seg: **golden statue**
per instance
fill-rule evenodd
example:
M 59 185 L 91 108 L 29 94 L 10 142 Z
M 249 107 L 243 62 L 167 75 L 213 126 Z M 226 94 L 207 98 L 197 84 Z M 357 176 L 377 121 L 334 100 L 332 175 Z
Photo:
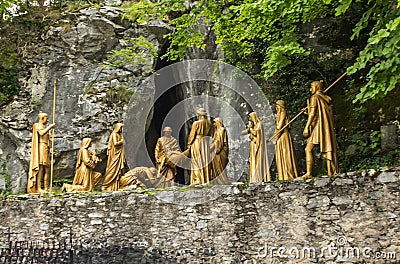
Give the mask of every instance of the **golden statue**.
M 193 123 L 189 136 L 188 141 L 188 149 L 190 149 L 191 165 L 190 164 L 191 170 L 191 181 L 190 185 L 195 185 L 207 183 L 210 181 L 211 171 L 211 167 L 210 146 L 208 138 L 211 134 L 212 127 L 210 122 L 206 118 L 207 111 L 203 108 L 197 109 L 198 120 Z
M 131 170 L 130 170 L 122 176 L 120 177 L 119 184 L 120 189 L 118 190 L 123 190 L 128 188 L 130 186 L 134 185 L 142 187 L 149 186 L 154 186 L 156 185 L 156 181 L 157 171 L 155 168 L 151 167 L 136 167 Z
M 176 164 L 170 161 L 169 157 L 171 154 L 171 152 L 179 152 L 180 150 L 179 146 L 176 139 L 172 135 L 172 128 L 167 126 L 163 130 L 164 134 L 165 135 L 158 139 L 155 150 L 155 158 L 159 175 L 159 177 L 162 177 L 163 179 L 157 187 L 162 188 L 174 186 L 174 180 L 177 173 Z
M 77 156 L 76 171 L 73 183 L 72 184 L 64 184 L 62 190 L 68 192 L 75 192 L 73 191 L 81 192 L 85 191 L 89 192 L 93 191 L 94 187 L 98 184 L 101 178 L 101 173 L 92 171 L 95 167 L 101 160 L 96 155 L 95 151 L 91 152 L 88 150 L 91 146 L 91 138 L 85 138 L 82 140 L 82 144 Z
M 103 181 L 101 189 L 103 191 L 116 191 L 120 189 L 119 185 L 119 181 L 120 177 L 124 174 L 124 164 L 125 160 L 124 149 L 124 142 L 122 133 L 123 127 L 123 123 L 117 123 L 115 126 L 113 131 L 110 136 L 107 149 L 108 159 L 107 164 L 104 181 Z
M 212 178 L 215 184 L 229 184 L 229 182 L 225 169 L 229 161 L 228 157 L 229 153 L 228 140 L 227 133 L 221 118 L 215 118 L 213 123 L 214 127 L 214 131 L 213 142 L 211 145 L 211 151 L 213 155 L 212 166 Z
M 28 178 L 27 193 L 38 193 L 49 192 L 49 187 L 50 167 L 51 163 L 49 155 L 49 140 L 50 142 L 49 130 L 56 127 L 54 123 L 46 127 L 48 120 L 48 114 L 40 112 L 38 115 L 38 123 L 35 123 L 32 128 L 32 139 L 31 152 L 29 172 Z M 42 180 L 43 182 L 44 188 L 42 188 Z
M 275 133 L 276 143 L 276 150 L 275 152 L 278 175 L 279 180 L 292 180 L 298 176 L 297 161 L 295 151 L 290 133 L 289 126 L 288 126 L 282 130 L 282 129 L 289 121 L 289 117 L 286 111 L 286 106 L 285 101 L 279 99 L 276 103 L 277 116 L 276 117 L 276 129 Z
M 301 177 L 304 178 L 310 178 L 312 174 L 312 170 L 313 160 L 312 151 L 315 145 L 319 144 L 321 154 L 327 161 L 327 165 L 328 175 L 331 176 L 338 172 L 337 151 L 337 143 L 334 128 L 333 116 L 331 102 L 331 98 L 323 93 L 321 90 L 322 86 L 322 81 L 313 81 L 310 90 L 312 94 L 305 112 L 308 114 L 308 119 L 302 135 L 308 138 L 305 150 L 306 154 L 306 174 Z
M 119 183 L 120 189 L 118 190 L 123 190 L 128 188 L 131 186 L 135 185 L 138 187 L 145 187 L 145 186 L 142 181 L 144 181 L 148 180 L 148 183 L 154 185 L 154 184 L 156 177 L 157 170 L 155 168 L 151 167 L 137 167 L 129 171 L 120 177 Z M 140 179 L 137 178 L 140 177 Z
M 264 177 L 267 175 L 267 181 L 270 181 L 269 167 L 267 153 L 267 147 L 264 134 L 263 126 L 256 113 L 254 112 L 249 114 L 249 125 L 247 129 L 242 131 L 242 135 L 249 134 L 250 142 L 250 172 L 249 183 L 262 182 Z

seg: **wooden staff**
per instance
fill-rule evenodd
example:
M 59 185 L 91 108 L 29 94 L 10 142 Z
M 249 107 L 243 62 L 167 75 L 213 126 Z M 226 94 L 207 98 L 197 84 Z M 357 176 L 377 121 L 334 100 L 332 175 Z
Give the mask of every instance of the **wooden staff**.
M 282 131 L 287 127 L 296 119 L 303 113 L 305 112 L 307 108 L 303 108 L 300 112 L 285 125 L 270 138 L 269 141 L 270 141 L 277 137 L 280 133 Z M 345 72 L 334 82 L 323 91 L 324 94 L 328 92 L 337 82 L 347 75 L 347 72 Z
M 54 144 L 55 132 L 55 128 L 53 128 L 52 131 L 52 141 L 51 158 L 51 167 L 50 184 L 50 193 L 52 193 L 52 188 L 53 174 L 53 170 L 54 164 L 53 166 L 54 158 Z M 55 118 L 56 102 L 56 80 L 54 80 L 54 84 L 53 99 L 53 103 L 52 124 L 56 123 L 55 122 Z
M 267 182 L 267 179 L 271 180 L 270 169 L 268 154 L 268 144 L 266 144 L 266 154 L 267 170 L 267 175 L 264 175 L 264 182 Z

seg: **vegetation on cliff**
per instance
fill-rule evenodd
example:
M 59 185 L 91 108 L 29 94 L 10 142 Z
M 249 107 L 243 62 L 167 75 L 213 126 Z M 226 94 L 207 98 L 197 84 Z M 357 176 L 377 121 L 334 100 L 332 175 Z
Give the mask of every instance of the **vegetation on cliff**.
M 342 171 L 389 164 L 398 161 L 399 151 L 384 152 L 381 148 L 379 126 L 400 119 L 400 109 L 398 102 L 400 79 L 400 0 L 378 0 L 374 1 L 352 0 L 260 0 L 200 0 L 195 2 L 182 0 L 163 0 L 155 1 L 141 0 L 123 3 L 126 17 L 138 23 L 154 19 L 162 20 L 170 25 L 173 30 L 165 36 L 170 42 L 167 52 L 159 57 L 174 61 L 183 59 L 193 47 L 205 51 L 209 42 L 218 44 L 222 52 L 223 60 L 244 70 L 258 82 L 270 100 L 283 99 L 290 101 L 289 110 L 292 116 L 301 109 L 309 96 L 308 89 L 310 81 L 322 79 L 329 85 L 346 70 L 349 75 L 346 82 L 339 83 L 330 93 L 333 98 L 340 149 Z M 32 59 L 31 52 L 50 25 L 61 24 L 60 18 L 73 15 L 77 8 L 98 6 L 100 2 L 51 1 L 48 7 L 41 1 L 0 0 L 0 39 L 0 105 L 7 103 L 18 93 L 20 86 L 19 80 Z M 135 65 L 147 62 L 137 54 L 137 49 L 145 48 L 157 55 L 145 39 L 134 39 L 135 44 L 126 49 L 110 52 L 108 64 L 117 67 L 130 59 Z M 13 16 L 15 5 L 19 6 L 18 16 Z M 349 145 L 355 146 L 356 152 L 347 150 Z M 293 128 L 300 127 L 304 124 L 299 122 Z

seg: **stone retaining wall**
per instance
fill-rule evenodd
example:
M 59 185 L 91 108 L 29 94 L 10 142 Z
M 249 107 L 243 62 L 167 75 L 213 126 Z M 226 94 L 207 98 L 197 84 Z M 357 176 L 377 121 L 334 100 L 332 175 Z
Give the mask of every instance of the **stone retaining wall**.
M 52 195 L 48 197 L 31 195 L 11 196 L 1 199 L 0 216 L 0 227 L 4 232 L 10 229 L 18 234 L 11 235 L 12 240 L 38 241 L 57 239 L 69 239 L 69 227 L 73 228 L 73 239 L 76 249 L 75 263 L 301 263 L 336 263 L 340 261 L 356 263 L 395 263 L 400 261 L 399 214 L 400 168 L 378 172 L 373 170 L 341 175 L 331 178 L 322 177 L 314 180 L 277 183 L 257 184 L 247 187 L 241 184 L 200 188 L 177 188 L 164 192 L 134 191 L 109 193 Z M 0 241 L 0 247 L 6 247 L 7 235 L 2 235 Z

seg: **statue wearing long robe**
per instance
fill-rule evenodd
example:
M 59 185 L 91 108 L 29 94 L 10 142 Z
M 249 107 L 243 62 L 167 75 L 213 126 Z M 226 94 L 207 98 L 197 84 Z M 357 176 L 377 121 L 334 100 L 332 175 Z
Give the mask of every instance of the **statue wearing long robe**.
M 307 112 L 308 116 L 308 120 L 303 132 L 304 136 L 308 137 L 306 149 L 306 161 L 307 173 L 302 177 L 306 178 L 311 176 L 312 165 L 313 161 L 312 152 L 314 145 L 319 145 L 321 154 L 327 161 L 327 171 L 330 176 L 338 172 L 337 149 L 337 143 L 334 129 L 333 114 L 331 103 L 331 98 L 323 93 L 321 90 L 322 86 L 322 81 L 316 81 L 311 84 L 310 92 L 312 92 L 312 96 L 310 98 Z M 309 133 L 310 129 L 312 133 Z
M 218 184 L 229 184 L 229 181 L 227 177 L 226 171 L 226 167 L 229 161 L 228 155 L 229 155 L 228 139 L 226 130 L 222 123 L 222 119 L 218 118 L 214 118 L 214 123 L 215 129 L 213 137 L 213 143 L 211 144 L 211 148 L 213 156 L 212 165 L 212 175 L 213 183 Z
M 289 127 L 286 127 L 284 130 L 280 131 L 282 127 L 286 125 L 289 121 L 289 117 L 285 109 L 285 105 L 284 101 L 280 100 L 277 103 L 276 129 L 275 134 L 278 133 L 276 137 L 276 149 L 275 153 L 277 170 L 278 172 L 278 180 L 292 180 L 298 177 L 297 160 L 291 136 Z
M 174 180 L 177 173 L 176 165 L 170 159 L 171 152 L 179 152 L 180 150 L 179 146 L 176 139 L 170 135 L 172 131 L 164 131 L 165 135 L 158 139 L 155 150 L 155 158 L 156 160 L 158 173 L 160 174 L 159 177 L 163 177 L 159 184 L 158 188 L 164 188 L 174 186 Z
M 102 161 L 96 156 L 95 152 L 90 152 L 89 148 L 91 145 L 91 138 L 84 138 L 80 149 L 77 156 L 76 171 L 73 183 L 72 184 L 63 184 L 63 191 L 70 192 L 75 192 L 73 191 L 82 192 L 92 192 L 94 188 L 99 182 L 101 178 L 101 173 L 93 171 L 98 162 Z
M 47 124 L 48 116 L 46 113 L 39 113 L 38 118 L 39 122 L 34 124 L 32 128 L 32 138 L 31 153 L 29 170 L 27 190 L 27 193 L 40 193 L 48 191 L 49 183 L 49 176 L 50 170 L 49 168 L 51 164 L 49 152 L 50 150 L 50 141 L 49 130 L 56 126 L 53 124 L 47 127 L 45 125 Z M 44 188 L 42 188 L 42 179 L 43 181 Z
M 120 177 L 124 174 L 124 166 L 125 158 L 123 144 L 124 142 L 122 134 L 122 130 L 123 124 L 117 123 L 113 131 L 110 136 L 107 150 L 108 158 L 104 181 L 103 181 L 101 189 L 108 191 L 115 191 L 119 190 L 119 181 Z
M 249 119 L 251 123 L 250 127 L 244 131 L 249 134 L 250 142 L 250 172 L 249 183 L 262 182 L 265 176 L 267 175 L 267 181 L 271 181 L 268 171 L 268 167 L 266 143 L 264 133 L 263 126 L 256 113 L 254 112 L 249 114 Z
M 190 185 L 195 185 L 207 183 L 210 181 L 211 171 L 211 167 L 210 146 L 208 137 L 211 135 L 211 124 L 205 117 L 205 109 L 204 112 L 200 112 L 199 119 L 193 123 L 189 136 L 188 141 L 188 146 L 190 150 L 191 163 L 190 168 L 190 172 L 191 178 Z

